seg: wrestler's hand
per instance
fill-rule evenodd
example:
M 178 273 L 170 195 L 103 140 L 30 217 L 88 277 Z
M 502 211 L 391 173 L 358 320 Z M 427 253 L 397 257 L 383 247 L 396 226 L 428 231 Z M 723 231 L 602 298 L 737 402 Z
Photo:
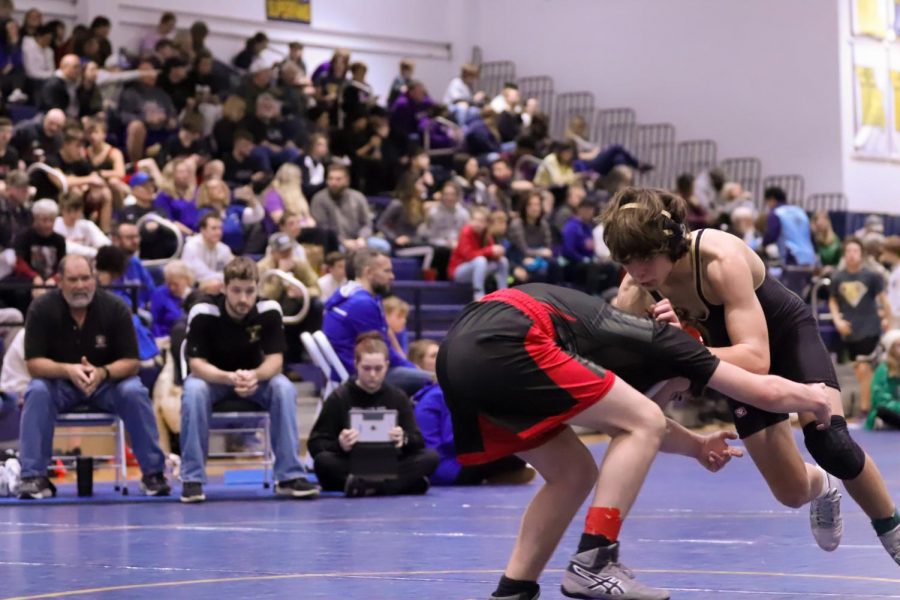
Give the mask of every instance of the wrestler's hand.
M 745 454 L 742 449 L 728 445 L 727 440 L 734 440 L 738 438 L 737 434 L 731 431 L 722 431 L 705 436 L 701 436 L 701 443 L 697 458 L 700 463 L 707 469 L 712 472 L 716 472 L 726 465 L 730 461 L 732 457 L 741 457 Z
M 652 317 L 657 320 L 666 322 L 675 327 L 680 329 L 682 327 L 674 308 L 669 299 L 664 299 L 651 306 Z
M 832 409 L 827 386 L 823 383 L 806 384 L 806 386 L 810 393 L 811 401 L 815 406 L 810 410 L 815 414 L 818 430 L 826 430 L 831 424 Z

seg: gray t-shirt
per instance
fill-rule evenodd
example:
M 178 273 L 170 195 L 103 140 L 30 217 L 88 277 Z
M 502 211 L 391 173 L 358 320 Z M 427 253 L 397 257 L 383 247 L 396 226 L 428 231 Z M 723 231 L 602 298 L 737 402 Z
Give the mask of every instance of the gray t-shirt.
M 884 291 L 884 279 L 878 274 L 864 269 L 853 274 L 843 269 L 832 273 L 830 293 L 837 301 L 843 318 L 851 324 L 852 332 L 844 341 L 857 342 L 866 339 L 881 337 L 881 326 L 877 303 L 877 297 Z

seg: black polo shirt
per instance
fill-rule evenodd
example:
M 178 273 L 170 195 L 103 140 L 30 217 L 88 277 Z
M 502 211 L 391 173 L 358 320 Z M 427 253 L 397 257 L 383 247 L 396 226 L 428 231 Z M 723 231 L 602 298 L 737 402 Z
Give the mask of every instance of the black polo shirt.
M 224 294 L 194 305 L 189 313 L 186 354 L 187 358 L 202 358 L 223 371 L 231 372 L 242 369 L 248 370 L 258 368 L 266 355 L 285 352 L 286 347 L 280 306 L 277 302 L 270 300 L 259 301 L 242 321 L 235 321 L 226 312 Z
M 27 314 L 25 329 L 25 359 L 47 358 L 60 363 L 80 363 L 83 356 L 93 365 L 104 366 L 117 360 L 126 358 L 139 359 L 135 330 L 130 311 L 122 299 L 104 290 L 98 289 L 88 307 L 84 322 L 80 328 L 71 316 L 68 305 L 60 290 L 51 290 L 33 301 Z

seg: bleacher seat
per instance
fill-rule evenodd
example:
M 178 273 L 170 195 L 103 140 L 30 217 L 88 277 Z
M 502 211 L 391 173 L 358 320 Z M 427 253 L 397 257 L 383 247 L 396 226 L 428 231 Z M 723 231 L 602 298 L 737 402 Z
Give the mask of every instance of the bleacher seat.
M 36 106 L 21 104 L 9 104 L 7 108 L 8 108 L 9 117 L 14 124 L 32 119 L 40 112 Z
M 396 280 L 405 281 L 417 281 L 422 279 L 422 266 L 420 258 L 404 258 L 394 256 L 392 260 L 393 269 Z

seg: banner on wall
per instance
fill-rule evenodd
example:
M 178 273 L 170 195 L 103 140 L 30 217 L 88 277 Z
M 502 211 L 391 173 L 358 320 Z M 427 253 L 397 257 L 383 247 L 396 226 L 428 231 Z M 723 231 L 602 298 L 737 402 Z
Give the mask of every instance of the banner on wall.
M 890 132 L 891 144 L 891 153 L 894 158 L 900 157 L 900 46 L 892 44 L 890 48 L 889 63 L 889 72 L 891 99 L 888 103 L 892 110 Z
M 852 32 L 854 36 L 866 36 L 881 39 L 885 39 L 888 29 L 888 23 L 886 11 L 887 7 L 885 0 L 852 0 Z M 892 22 L 894 22 L 892 11 Z
M 883 46 L 871 44 L 855 44 L 853 48 L 854 66 L 853 70 L 854 82 L 854 148 L 859 154 L 876 157 L 888 157 L 891 152 L 891 138 L 894 127 L 889 127 L 887 102 L 890 87 L 887 54 Z
M 892 0 L 891 5 L 892 10 L 891 15 L 895 37 L 900 37 L 900 0 Z
M 310 24 L 311 20 L 311 0 L 266 0 L 266 14 L 268 20 L 275 20 L 293 22 L 306 24 Z

